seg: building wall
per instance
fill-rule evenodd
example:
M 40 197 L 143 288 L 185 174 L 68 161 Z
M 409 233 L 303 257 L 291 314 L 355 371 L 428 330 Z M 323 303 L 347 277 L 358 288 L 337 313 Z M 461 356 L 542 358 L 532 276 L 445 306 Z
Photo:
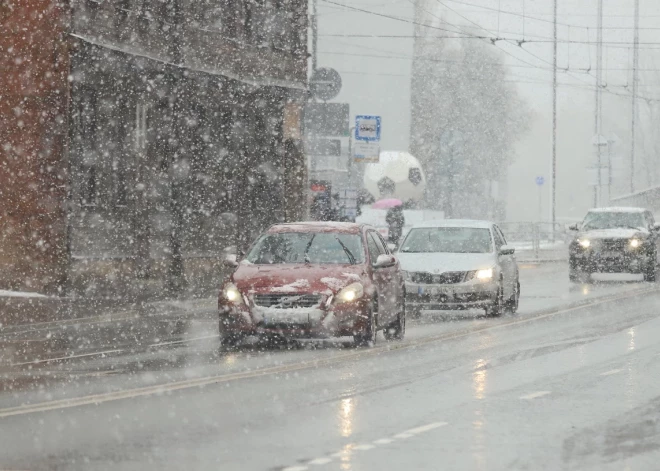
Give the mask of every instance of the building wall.
M 64 279 L 65 249 L 64 198 L 66 194 L 65 163 L 62 158 L 66 143 L 66 111 L 68 60 L 65 35 L 66 12 L 56 0 L 7 0 L 0 3 L 0 103 L 0 288 L 55 291 Z
M 54 8 L 48 1 L 23 1 L 0 6 L 1 25 L 13 25 L 16 35 L 0 37 L 4 70 L 12 69 L 11 78 L 0 77 L 2 111 L 0 179 L 1 189 L 0 263 L 12 268 L 8 278 L 39 289 L 57 285 L 81 292 L 161 292 L 172 279 L 178 279 L 176 289 L 194 285 L 217 286 L 223 248 L 233 245 L 246 246 L 258 231 L 272 222 L 299 218 L 304 205 L 290 204 L 305 177 L 300 137 L 291 131 L 291 112 L 286 127 L 283 122 L 286 112 L 305 99 L 307 69 L 307 0 L 218 0 L 211 2 L 192 0 L 117 0 L 113 1 L 71 0 L 66 10 Z M 22 56 L 32 57 L 30 73 L 18 70 L 12 63 Z M 29 31 L 24 40 L 17 32 Z
M 72 200 L 71 235 L 72 273 L 69 285 L 76 290 L 110 291 L 180 289 L 201 289 L 218 284 L 219 260 L 228 246 L 246 247 L 261 230 L 273 223 L 297 217 L 286 203 L 295 182 L 286 177 L 300 172 L 299 138 L 287 141 L 284 122 L 287 107 L 303 100 L 306 76 L 305 22 L 305 3 L 297 1 L 213 3 L 180 1 L 176 10 L 165 8 L 161 2 L 80 2 L 73 15 L 74 35 L 77 39 L 73 63 L 71 131 Z M 281 24 L 279 29 L 267 24 L 283 16 L 296 20 Z

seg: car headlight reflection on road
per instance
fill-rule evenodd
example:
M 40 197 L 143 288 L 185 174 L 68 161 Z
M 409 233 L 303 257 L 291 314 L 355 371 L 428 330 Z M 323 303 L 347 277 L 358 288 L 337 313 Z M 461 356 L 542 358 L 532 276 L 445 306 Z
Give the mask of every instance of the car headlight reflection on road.
M 240 292 L 237 288 L 233 283 L 229 283 L 225 285 L 224 292 L 224 296 L 228 301 L 232 303 L 239 304 L 243 302 L 243 300 Z
M 639 239 L 631 239 L 630 242 L 630 247 L 634 248 L 638 248 L 641 244 L 641 243 Z
M 582 239 L 578 240 L 579 245 L 584 248 L 589 248 L 591 245 L 591 241 L 588 239 Z
M 494 269 L 490 268 L 489 269 L 485 269 L 479 270 L 476 272 L 476 278 L 481 281 L 487 281 L 492 279 L 493 277 L 493 270 Z
M 352 283 L 344 288 L 337 294 L 335 298 L 337 303 L 348 303 L 353 302 L 359 299 L 363 296 L 364 292 L 363 287 L 361 283 Z

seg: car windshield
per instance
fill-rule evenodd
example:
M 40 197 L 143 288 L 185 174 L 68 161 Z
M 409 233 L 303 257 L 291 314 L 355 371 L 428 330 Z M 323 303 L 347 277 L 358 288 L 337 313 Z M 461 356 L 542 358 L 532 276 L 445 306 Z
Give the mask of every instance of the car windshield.
M 645 226 L 643 214 L 641 213 L 625 212 L 592 212 L 587 214 L 582 226 L 583 230 L 607 229 L 616 228 L 642 228 Z
M 410 253 L 430 253 L 434 252 L 449 253 L 488 253 L 492 252 L 492 242 L 489 229 L 481 228 L 449 227 L 441 227 L 437 228 L 424 228 L 412 229 L 404 241 L 399 252 Z
M 317 264 L 349 264 L 362 263 L 364 259 L 364 252 L 361 237 L 355 234 L 333 233 L 317 233 L 290 232 L 286 233 L 264 234 L 256 243 L 246 257 L 247 261 L 256 264 L 312 263 Z

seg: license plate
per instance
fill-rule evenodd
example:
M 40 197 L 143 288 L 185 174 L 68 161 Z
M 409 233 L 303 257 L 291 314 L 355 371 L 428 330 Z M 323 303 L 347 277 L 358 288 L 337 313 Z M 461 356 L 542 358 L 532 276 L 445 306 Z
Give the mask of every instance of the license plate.
M 621 256 L 621 254 L 617 252 L 611 251 L 605 251 L 600 253 L 600 257 L 603 258 L 613 259 L 620 258 Z
M 429 294 L 433 296 L 439 296 L 447 294 L 448 291 L 446 289 L 440 288 L 432 288 L 429 290 Z

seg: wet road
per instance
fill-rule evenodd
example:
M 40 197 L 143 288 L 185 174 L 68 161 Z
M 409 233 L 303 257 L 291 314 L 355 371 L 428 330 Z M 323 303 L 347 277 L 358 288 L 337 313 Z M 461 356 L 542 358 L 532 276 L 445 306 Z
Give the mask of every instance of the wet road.
M 498 319 L 486 319 L 478 313 L 431 313 L 409 327 L 405 342 L 386 343 L 381 336 L 375 349 L 353 349 L 343 342 L 309 342 L 281 347 L 249 345 L 230 353 L 218 352 L 212 303 L 197 302 L 185 315 L 168 313 L 167 304 L 149 316 L 136 317 L 130 313 L 110 318 L 5 329 L 2 334 L 0 413 L 0 469 L 82 469 L 361 470 L 392 469 L 657 469 L 660 449 L 660 297 L 654 285 L 638 283 L 569 284 L 566 265 L 523 266 L 521 312 Z

